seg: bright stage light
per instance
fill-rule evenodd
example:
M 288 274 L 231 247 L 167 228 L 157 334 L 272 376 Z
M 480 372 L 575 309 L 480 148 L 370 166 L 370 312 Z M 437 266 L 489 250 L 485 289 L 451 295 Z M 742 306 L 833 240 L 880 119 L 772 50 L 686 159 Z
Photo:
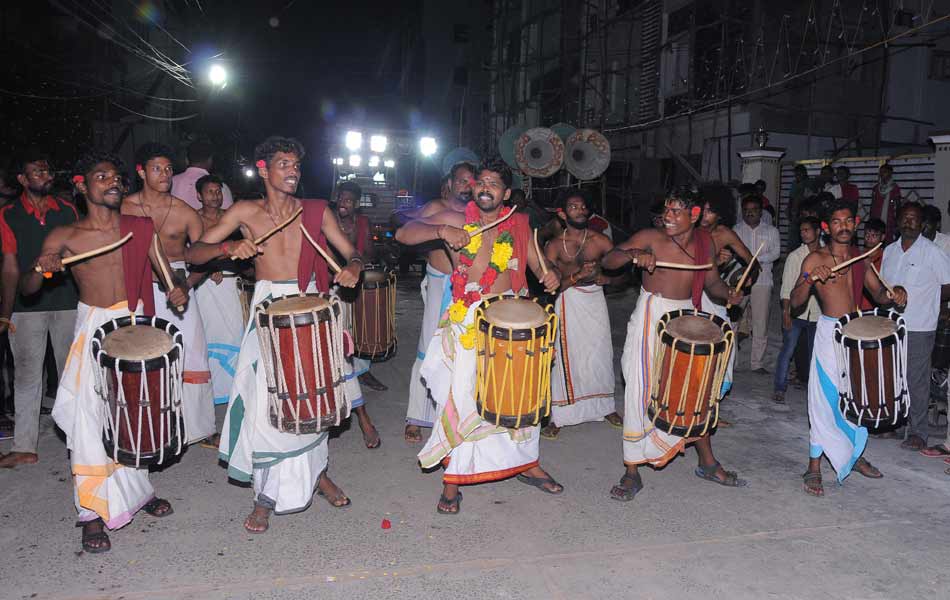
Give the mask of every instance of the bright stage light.
M 395 168 L 395 161 L 392 159 L 386 159 L 384 162 L 384 167 L 387 168 Z
M 246 178 L 252 178 L 255 176 L 255 172 L 252 168 L 248 167 L 244 169 L 244 174 Z
M 223 66 L 219 64 L 215 64 L 210 67 L 208 75 L 211 84 L 217 86 L 224 86 L 227 81 L 227 72 Z
M 376 172 L 373 177 L 372 180 L 376 183 L 385 183 L 385 177 L 384 173 L 380 172 Z
M 359 167 L 361 163 L 361 156 L 357 154 L 354 154 L 349 157 L 349 167 Z
M 386 136 L 380 135 L 373 135 L 370 139 L 370 147 L 371 151 L 378 153 L 384 153 L 386 149 L 388 141 Z
M 369 158 L 368 165 L 370 167 L 378 167 L 380 160 L 378 156 L 374 155 L 373 155 Z
M 332 159 L 332 164 L 339 166 L 342 166 L 344 163 L 344 159 L 341 157 L 337 157 Z
M 362 133 L 358 131 L 348 131 L 345 136 L 345 144 L 347 148 L 352 151 L 359 150 L 362 144 Z
M 419 144 L 420 150 L 423 156 L 427 157 L 431 156 L 437 152 L 437 144 L 435 139 L 429 136 L 420 138 Z

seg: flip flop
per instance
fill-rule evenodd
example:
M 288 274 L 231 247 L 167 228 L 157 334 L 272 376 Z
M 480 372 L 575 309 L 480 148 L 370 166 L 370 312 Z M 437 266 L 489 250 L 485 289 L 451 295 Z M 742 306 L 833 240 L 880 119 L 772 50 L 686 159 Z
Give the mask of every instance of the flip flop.
M 458 515 L 461 509 L 460 508 L 462 497 L 461 491 L 459 491 L 454 499 L 449 499 L 444 496 L 444 494 L 440 495 L 439 505 L 437 505 L 437 513 L 445 515 Z M 442 509 L 442 505 L 445 505 L 449 507 L 457 507 L 455 511 L 447 510 Z
M 417 444 L 422 442 L 423 440 L 421 431 L 417 430 L 412 434 L 405 432 L 404 434 L 404 438 L 407 443 L 413 444 Z
M 554 440 L 558 439 L 559 431 L 560 433 L 560 427 L 552 431 L 547 427 L 541 429 L 540 433 L 541 437 L 545 439 Z
M 610 426 L 617 429 L 623 429 L 623 423 L 622 418 L 621 416 L 621 421 L 618 423 L 611 422 L 610 420 L 605 418 L 605 420 L 609 426 Z
M 83 527 L 81 542 L 83 551 L 92 554 L 104 553 L 111 550 L 111 542 L 105 529 L 105 525 L 101 518 L 98 518 L 90 521 L 77 523 L 77 527 Z M 102 528 L 97 532 L 87 533 L 86 526 L 96 523 Z
M 320 497 L 324 498 L 328 503 L 331 507 L 341 509 L 349 507 L 352 503 L 350 498 L 344 494 L 342 494 L 346 501 L 342 504 L 337 504 L 326 494 L 321 490 L 318 489 L 316 493 Z M 338 495 L 336 499 L 341 498 Z
M 155 497 L 141 508 L 151 516 L 158 518 L 163 518 L 169 516 L 174 513 L 174 510 L 170 503 L 166 500 Z
M 523 474 L 517 474 L 517 479 L 523 483 L 539 489 L 549 494 L 556 495 L 560 494 L 564 491 L 564 487 L 549 476 L 542 478 L 537 478 L 528 476 Z M 557 491 L 553 491 L 544 486 L 546 484 L 551 484 L 556 486 L 560 486 L 561 489 Z
M 202 440 L 198 443 L 199 447 L 214 450 L 218 450 L 220 441 L 220 434 L 217 433 Z
M 938 458 L 946 458 L 950 457 L 950 450 L 943 443 L 920 450 L 920 454 L 927 457 Z
M 644 487 L 639 472 L 634 476 L 630 476 L 626 474 L 622 476 L 619 484 L 614 486 L 610 492 L 610 498 L 618 501 L 625 502 L 632 501 L 635 497 Z M 625 487 L 622 485 L 626 480 L 633 483 L 632 487 Z
M 854 471 L 865 477 L 873 479 L 879 479 L 883 478 L 883 474 L 867 460 L 862 457 L 856 461 Z M 867 474 L 863 472 L 856 467 L 859 465 L 866 465 L 867 469 L 872 469 L 878 473 L 876 475 L 872 474 Z
M 745 480 L 739 479 L 736 472 L 729 471 L 725 471 L 727 477 L 723 480 L 715 475 L 721 465 L 717 460 L 713 465 L 707 466 L 699 465 L 694 472 L 696 476 L 702 479 L 713 482 L 726 487 L 745 487 L 749 483 Z
M 824 492 L 822 482 L 822 477 L 820 472 L 807 472 L 803 474 L 803 491 L 807 494 L 816 497 L 820 497 L 824 496 Z M 817 483 L 817 488 L 811 488 L 807 485 L 810 483 Z

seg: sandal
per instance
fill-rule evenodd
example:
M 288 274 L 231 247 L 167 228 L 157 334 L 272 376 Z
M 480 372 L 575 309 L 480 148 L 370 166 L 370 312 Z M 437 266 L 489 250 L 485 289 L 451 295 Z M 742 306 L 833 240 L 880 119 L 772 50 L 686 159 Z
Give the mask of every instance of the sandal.
M 422 434 L 418 426 L 412 425 L 407 425 L 404 435 L 404 438 L 407 443 L 413 444 L 417 444 L 423 442 Z M 409 427 L 414 427 L 416 428 L 410 431 Z
M 820 497 L 824 495 L 821 473 L 809 471 L 803 474 L 803 490 L 806 494 L 817 497 Z
M 940 444 L 920 450 L 920 454 L 927 457 L 938 458 L 946 458 L 950 457 L 950 451 L 945 444 Z
M 900 444 L 901 449 L 919 451 L 924 449 L 926 445 L 925 441 L 919 436 L 915 435 L 910 435 L 907 439 Z
M 93 554 L 108 552 L 111 548 L 111 542 L 105 530 L 105 524 L 101 518 L 97 518 L 90 521 L 77 523 L 77 527 L 82 527 L 82 533 L 81 542 L 83 551 Z M 93 526 L 99 527 L 97 531 L 88 531 Z
M 553 440 L 557 439 L 561 428 L 551 424 L 550 424 L 545 427 L 541 429 L 540 434 L 541 437 L 546 439 Z
M 612 427 L 623 430 L 623 418 L 617 413 L 615 412 L 610 414 L 605 417 L 605 421 Z M 615 419 L 610 418 L 615 416 Z
M 245 520 L 244 525 L 245 531 L 252 534 L 262 534 L 269 530 L 269 518 L 271 513 L 270 508 L 265 516 L 255 515 L 255 511 L 261 505 L 255 504 L 255 510 L 250 513 Z M 256 528 L 251 527 L 256 525 Z
M 853 469 L 863 476 L 872 479 L 879 479 L 883 478 L 883 474 L 867 460 L 861 456 L 855 463 Z M 866 470 L 862 472 L 862 466 Z
M 167 500 L 155 497 L 141 508 L 151 516 L 158 518 L 163 518 L 173 514 L 174 510 L 171 505 Z
M 437 506 L 437 511 L 439 514 L 452 515 L 456 515 L 460 513 L 460 508 L 462 497 L 461 491 L 459 491 L 454 499 L 447 499 L 444 494 L 440 495 L 439 503 Z
M 644 487 L 639 472 L 634 476 L 624 474 L 621 478 L 619 484 L 614 486 L 610 492 L 610 497 L 615 500 L 625 502 L 631 501 Z M 628 481 L 632 484 L 629 488 L 623 484 Z
M 698 465 L 694 472 L 696 476 L 702 479 L 713 482 L 726 487 L 744 487 L 749 483 L 743 479 L 739 479 L 736 472 L 730 471 L 725 471 L 725 479 L 720 479 L 716 474 L 719 468 L 721 468 L 721 464 L 717 461 L 712 465 L 708 466 Z
M 549 476 L 538 478 L 528 476 L 523 474 L 518 474 L 516 478 L 523 483 L 539 489 L 549 494 L 556 495 L 561 494 L 565 488 Z M 545 486 L 547 484 L 561 488 L 559 490 L 555 491 Z
M 349 506 L 352 504 L 351 500 L 335 483 L 331 482 L 337 490 L 339 494 L 332 498 L 322 490 L 319 487 L 320 483 L 325 479 L 327 470 L 325 468 L 318 478 L 318 486 L 316 492 L 317 496 L 324 498 L 332 507 L 341 509 Z M 341 498 L 345 500 L 343 503 L 338 503 Z

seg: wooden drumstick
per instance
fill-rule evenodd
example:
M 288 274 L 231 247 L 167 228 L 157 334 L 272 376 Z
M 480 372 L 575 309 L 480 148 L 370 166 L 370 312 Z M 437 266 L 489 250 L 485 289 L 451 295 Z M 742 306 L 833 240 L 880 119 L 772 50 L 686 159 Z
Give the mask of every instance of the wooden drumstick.
M 538 241 L 538 230 L 534 228 L 533 233 L 533 241 L 536 252 L 542 271 L 542 275 L 547 275 L 548 271 L 545 259 L 541 252 L 540 247 Z
M 846 267 L 858 261 L 865 259 L 879 249 L 883 245 L 882 241 L 865 253 L 858 256 L 852 258 L 844 262 L 834 266 L 831 270 L 832 274 L 833 273 Z
M 894 290 L 883 277 L 873 263 L 870 263 L 871 268 L 880 281 L 884 288 L 893 296 Z
M 683 270 L 706 270 L 712 268 L 714 265 L 710 263 L 697 265 L 693 264 L 677 263 L 661 261 L 656 261 L 654 265 L 658 268 L 665 268 Z M 635 257 L 632 261 L 633 264 L 637 265 L 638 261 Z
M 764 246 L 764 242 L 762 242 L 759 247 L 753 255 L 739 280 L 735 290 L 736 293 L 740 292 L 751 270 L 753 265 L 757 259 L 757 257 Z M 732 305 L 727 302 L 726 309 L 728 310 Z
M 303 211 L 303 207 L 301 206 L 286 220 L 252 241 L 255 245 L 259 245 L 286 227 L 296 219 Z M 240 260 L 235 256 L 230 256 L 231 260 Z
M 300 228 L 303 234 L 309 242 L 321 255 L 327 262 L 334 271 L 335 273 L 339 273 L 343 270 L 328 253 L 313 239 L 303 224 L 300 224 Z
M 66 258 L 61 261 L 64 266 L 95 256 L 106 253 L 121 246 L 134 236 L 130 231 L 126 236 L 115 242 L 101 247 Z M 42 272 L 44 277 L 48 279 L 53 276 L 51 272 L 43 272 L 39 265 L 34 268 L 36 272 Z
M 516 211 L 512 208 L 505 216 L 479 228 L 472 232 L 469 237 L 472 238 L 477 236 L 481 234 L 485 231 L 494 227 L 500 224 L 512 216 Z
M 159 270 L 165 286 L 169 293 L 174 289 L 175 285 L 171 275 L 166 267 L 164 254 L 160 250 L 159 239 L 158 235 L 153 235 L 153 245 L 156 259 L 159 265 Z M 175 312 L 184 313 L 184 306 L 175 306 Z

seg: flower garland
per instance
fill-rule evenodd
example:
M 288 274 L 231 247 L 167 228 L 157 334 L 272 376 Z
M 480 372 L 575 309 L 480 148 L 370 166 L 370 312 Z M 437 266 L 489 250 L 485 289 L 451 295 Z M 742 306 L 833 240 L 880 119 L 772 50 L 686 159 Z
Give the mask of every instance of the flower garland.
M 482 244 L 482 236 L 472 237 L 468 245 L 461 249 L 459 259 L 461 263 L 451 276 L 452 294 L 453 301 L 448 310 L 450 323 L 461 324 L 464 320 L 471 305 L 481 300 L 482 296 L 490 293 L 492 287 L 500 274 L 506 271 L 514 252 L 510 221 L 505 221 L 498 226 L 498 233 L 493 244 L 489 263 L 478 282 L 479 289 L 467 291 L 469 281 L 468 273 Z M 471 234 L 480 227 L 481 213 L 473 200 L 466 205 L 464 230 Z M 475 323 L 466 327 L 459 339 L 464 349 L 474 348 L 475 334 Z M 505 217 L 512 208 L 506 207 L 501 210 L 499 217 Z

